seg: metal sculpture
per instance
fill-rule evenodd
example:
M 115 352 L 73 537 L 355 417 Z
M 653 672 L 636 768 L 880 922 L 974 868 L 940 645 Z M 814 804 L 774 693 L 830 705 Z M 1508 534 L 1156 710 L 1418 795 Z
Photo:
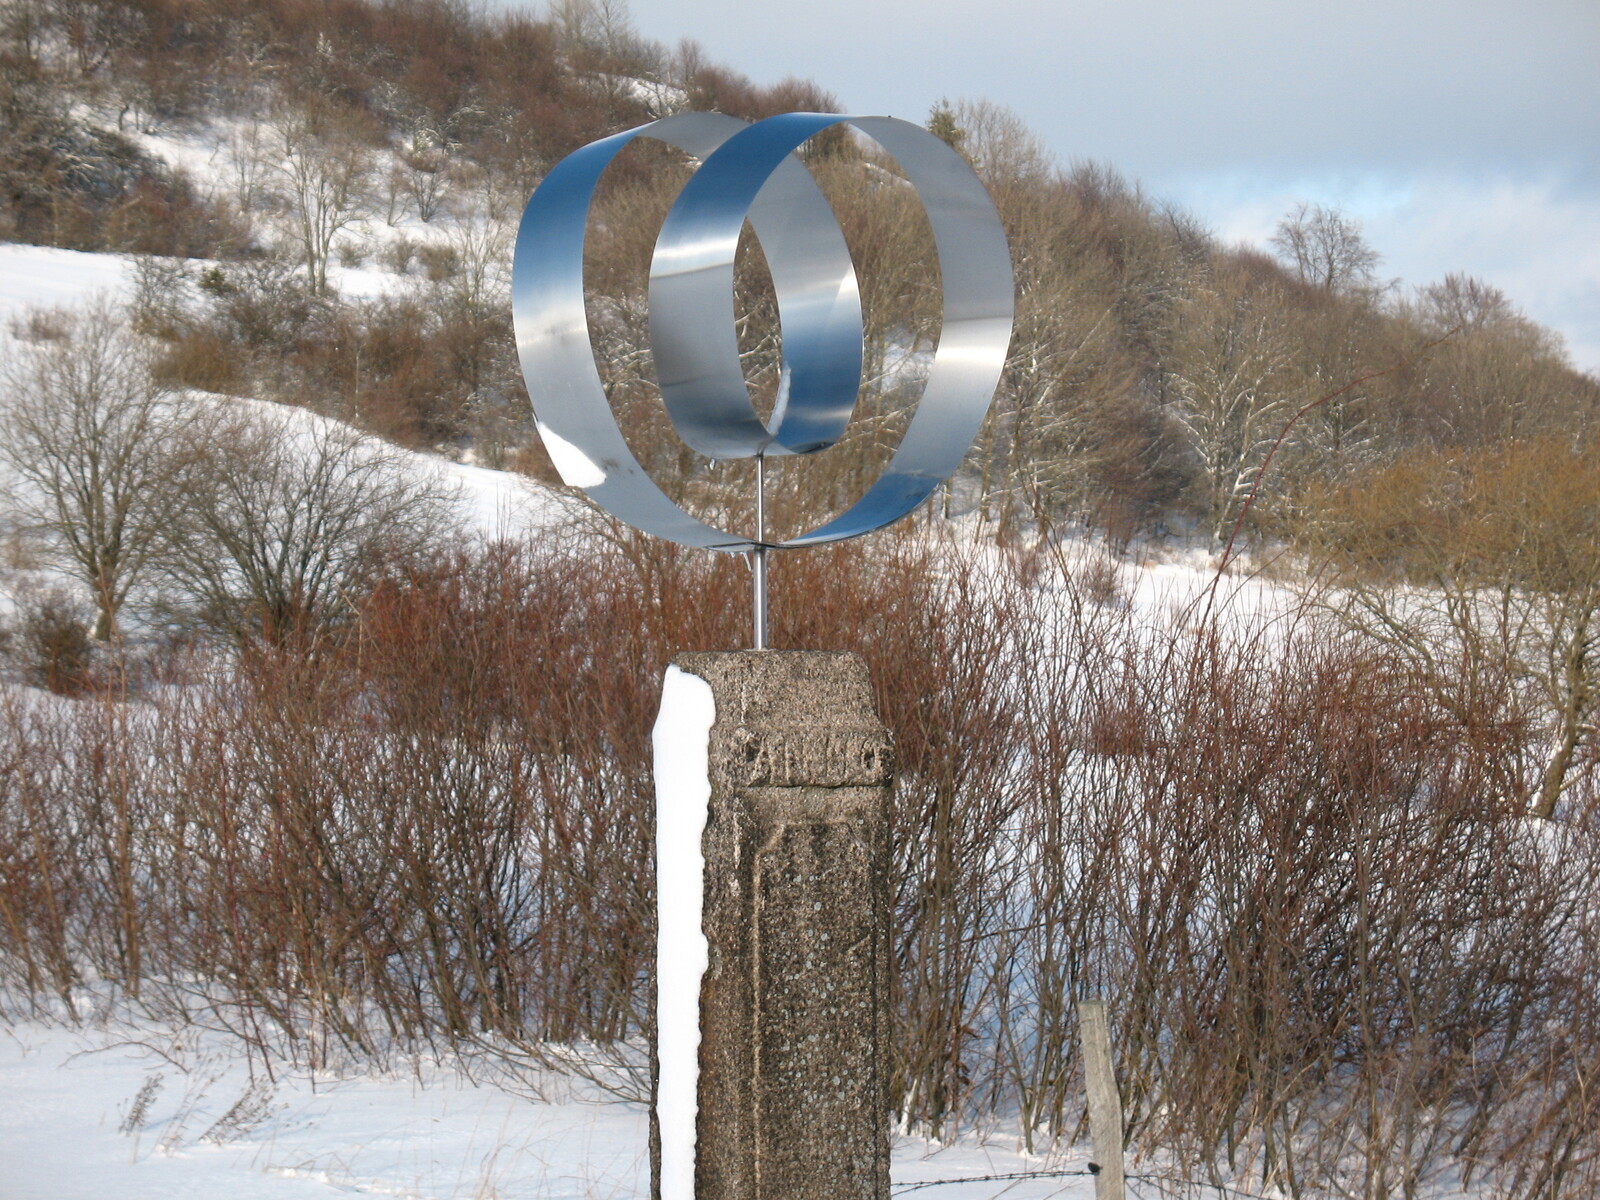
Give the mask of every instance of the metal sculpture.
M 1012 329 L 1014 281 L 1003 228 L 982 183 L 952 147 L 919 126 L 893 118 L 791 112 L 753 124 L 723 114 L 693 113 L 669 117 L 589 144 L 557 163 L 530 198 L 520 224 L 512 276 L 513 313 L 520 360 L 542 437 L 559 474 L 606 511 L 645 532 L 686 545 L 754 555 L 756 649 L 766 646 L 766 553 L 772 549 L 829 543 L 876 530 L 908 514 L 954 473 L 978 431 L 1004 364 Z M 823 194 L 795 153 L 810 137 L 844 124 L 871 138 L 898 163 L 928 214 L 944 285 L 942 332 L 920 403 L 882 476 L 843 514 L 798 537 L 769 541 L 765 526 L 764 461 L 767 456 L 811 454 L 835 444 L 849 423 L 861 381 L 863 325 L 856 274 L 841 230 Z M 678 195 L 659 232 L 649 272 L 650 342 L 666 412 L 684 444 L 713 459 L 757 459 L 756 518 L 752 534 L 725 533 L 684 511 L 659 488 L 629 450 L 607 400 L 590 344 L 584 299 L 583 258 L 587 219 L 601 174 L 618 153 L 639 136 L 669 143 L 702 163 Z M 744 381 L 734 325 L 733 280 L 738 240 L 747 219 L 767 258 L 784 338 L 779 397 L 769 418 L 760 418 Z

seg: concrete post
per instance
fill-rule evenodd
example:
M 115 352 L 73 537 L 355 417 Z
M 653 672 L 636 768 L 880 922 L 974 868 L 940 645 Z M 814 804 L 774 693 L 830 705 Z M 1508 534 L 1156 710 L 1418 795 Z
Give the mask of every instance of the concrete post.
M 888 1200 L 889 787 L 893 760 L 888 734 L 876 716 L 865 666 L 852 655 L 827 652 L 747 652 L 682 654 L 674 666 L 709 683 L 716 707 L 708 749 L 709 811 L 704 834 L 703 918 L 709 962 L 701 984 L 698 1102 L 694 1173 L 694 1200 Z

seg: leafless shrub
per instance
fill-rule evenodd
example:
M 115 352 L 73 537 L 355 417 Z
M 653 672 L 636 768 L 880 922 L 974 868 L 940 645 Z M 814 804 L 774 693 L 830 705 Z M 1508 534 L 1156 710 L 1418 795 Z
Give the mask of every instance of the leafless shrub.
M 13 337 L 20 341 L 35 344 L 60 341 L 70 337 L 74 322 L 73 315 L 65 310 L 56 308 L 30 308 L 23 316 L 11 318 L 9 327 Z
M 418 255 L 419 244 L 416 240 L 400 234 L 388 241 L 381 252 L 382 259 L 388 270 L 397 275 L 408 275 Z
M 34 685 L 57 695 L 72 696 L 81 694 L 93 685 L 94 644 L 89 634 L 89 622 L 81 602 L 65 589 L 54 588 L 23 595 L 19 605 L 19 619 L 16 631 L 16 649 L 21 652 L 23 677 Z
M 186 322 L 187 286 L 189 282 L 189 267 L 186 260 L 161 257 L 147 254 L 134 257 L 130 271 L 133 293 L 130 304 L 130 324 L 136 332 L 169 340 L 178 336 Z
M 424 242 L 416 247 L 416 256 L 421 265 L 428 280 L 433 283 L 444 283 L 454 278 L 460 268 L 458 254 L 452 246 Z
M 152 375 L 159 384 L 225 394 L 236 394 L 242 390 L 245 378 L 238 348 L 215 328 L 201 326 L 183 330 L 175 335 L 152 366 Z
M 275 1110 L 272 1100 L 276 1090 L 276 1083 L 264 1077 L 258 1077 L 250 1082 L 238 1100 L 200 1136 L 200 1141 L 220 1146 L 246 1136 L 272 1116 Z
M 1054 564 L 1017 569 L 889 536 L 872 544 L 786 557 L 775 566 L 774 644 L 855 649 L 867 658 L 902 767 L 896 790 L 896 1104 L 904 1124 L 949 1133 L 993 1113 L 1012 1114 L 1035 1147 L 1082 1132 L 1075 1000 L 1108 998 L 1133 1147 L 1165 1153 L 1192 1180 L 1309 1197 L 1416 1195 L 1459 1173 L 1492 1195 L 1587 1196 L 1600 1170 L 1593 1079 L 1600 942 L 1591 829 L 1530 823 L 1494 789 L 1498 759 L 1521 731 L 1492 692 L 1469 721 L 1438 712 L 1407 660 L 1356 636 L 1329 637 L 1305 622 L 1180 621 L 1153 627 L 1122 606 L 1095 604 Z M 204 1000 L 254 1046 L 284 1045 L 306 1057 L 380 1053 L 397 1038 L 482 1047 L 545 1061 L 551 1044 L 610 1047 L 621 1089 L 650 1021 L 649 731 L 662 664 L 675 650 L 742 645 L 748 575 L 744 563 L 620 535 L 583 554 L 505 546 L 387 557 L 359 579 L 345 620 L 313 646 L 294 638 L 259 645 L 206 687 L 166 691 L 139 705 L 78 701 L 67 716 L 8 700 L 0 746 L 0 969 L 12 997 L 63 991 L 87 976 L 119 980 L 150 1007 Z
M 162 1090 L 164 1079 L 162 1072 L 156 1072 L 145 1079 L 130 1103 L 128 1109 L 118 1127 L 118 1132 L 125 1135 L 135 1134 L 143 1128 L 151 1105 Z
M 387 553 L 405 553 L 430 545 L 450 529 L 452 496 L 443 484 L 417 477 L 397 451 L 342 424 L 238 407 L 205 413 L 185 428 L 181 472 L 182 502 L 171 514 L 165 569 L 198 604 L 204 622 L 242 639 L 260 636 L 272 642 L 299 633 L 313 633 L 346 612 L 361 570 Z

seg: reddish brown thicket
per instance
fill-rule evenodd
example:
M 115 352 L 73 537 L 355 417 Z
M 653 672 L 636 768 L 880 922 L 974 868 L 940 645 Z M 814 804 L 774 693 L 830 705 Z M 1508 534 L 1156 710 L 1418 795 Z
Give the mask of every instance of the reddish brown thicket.
M 1600 964 L 1591 828 L 1529 823 L 1493 792 L 1497 762 L 1523 733 L 1492 693 L 1472 721 L 1441 717 L 1409 667 L 1382 647 L 1292 621 L 1135 617 L 1100 571 L 1068 571 L 1019 553 L 1007 562 L 884 535 L 869 543 L 781 557 L 775 569 L 774 643 L 858 650 L 867 660 L 898 749 L 895 1104 L 905 1124 L 948 1134 L 974 1119 L 1009 1115 L 1035 1146 L 1082 1132 L 1075 999 L 1108 999 L 1133 1145 L 1169 1151 L 1189 1179 L 1270 1185 L 1297 1196 L 1410 1196 L 1447 1172 L 1464 1172 L 1495 1194 L 1578 1198 L 1600 1183 L 1594 1000 Z M 160 1013 L 201 1002 L 253 1043 L 311 1056 L 433 1041 L 539 1055 L 576 1042 L 627 1053 L 645 1035 L 653 921 L 649 736 L 663 664 L 673 651 L 745 645 L 747 566 L 621 535 L 595 548 L 461 550 L 380 569 L 340 631 L 248 650 L 208 678 L 132 701 L 35 699 L 10 691 L 0 748 L 0 976 L 13 1009 L 99 979 Z

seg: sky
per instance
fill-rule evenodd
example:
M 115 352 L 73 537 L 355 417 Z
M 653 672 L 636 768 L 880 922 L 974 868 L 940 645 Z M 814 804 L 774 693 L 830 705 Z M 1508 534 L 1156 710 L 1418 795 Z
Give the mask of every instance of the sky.
M 1226 241 L 1265 246 L 1280 218 L 1301 200 L 1336 206 L 1359 221 L 1369 243 L 1385 257 L 1378 271 L 1409 288 L 1459 270 L 1497 284 L 1529 315 L 1561 332 L 1575 365 L 1600 375 L 1600 0 L 1162 0 L 750 0 L 632 0 L 629 9 L 636 32 L 669 46 L 691 37 L 716 61 L 766 85 L 791 75 L 813 78 L 855 115 L 887 114 L 923 122 L 938 99 L 986 99 L 1015 111 L 1062 163 L 1088 158 L 1110 164 L 1161 200 L 1176 201 Z

